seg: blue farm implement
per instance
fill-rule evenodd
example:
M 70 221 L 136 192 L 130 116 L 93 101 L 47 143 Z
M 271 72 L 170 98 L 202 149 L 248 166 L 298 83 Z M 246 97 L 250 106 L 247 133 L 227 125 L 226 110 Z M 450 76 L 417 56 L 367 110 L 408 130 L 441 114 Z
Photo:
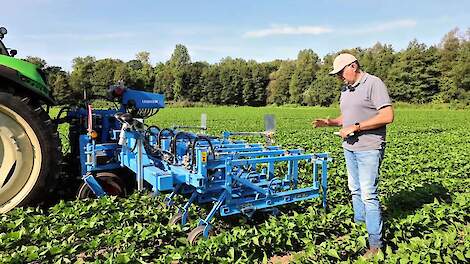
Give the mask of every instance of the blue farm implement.
M 74 135 L 80 142 L 71 151 L 80 157 L 81 174 L 84 181 L 78 195 L 84 197 L 111 195 L 125 195 L 130 185 L 136 187 L 138 191 L 149 189 L 156 195 L 165 195 L 165 202 L 169 207 L 175 203 L 175 196 L 182 195 L 187 198 L 170 220 L 171 224 L 186 224 L 188 220 L 188 210 L 192 204 L 198 205 L 209 204 L 210 211 L 199 219 L 198 226 L 189 233 L 188 238 L 191 243 L 201 236 L 207 237 L 211 228 L 211 221 L 216 215 L 225 216 L 242 214 L 251 217 L 256 210 L 276 210 L 278 206 L 310 199 L 322 196 L 322 205 L 326 207 L 328 153 L 309 154 L 300 149 L 286 150 L 273 144 L 272 136 L 274 132 L 273 117 L 264 117 L 268 127 L 265 132 L 223 132 L 221 137 L 205 135 L 205 123 L 200 127 L 177 127 L 160 129 L 156 126 L 146 126 L 145 119 L 157 113 L 159 109 L 164 108 L 164 99 L 162 95 L 129 89 L 117 84 L 110 89 L 111 98 L 120 102 L 119 110 L 93 110 L 89 104 L 88 109 L 78 108 L 68 110 L 66 120 L 72 124 L 79 133 Z M 310 169 L 311 181 L 299 183 L 299 165 Z M 249 143 L 244 140 L 235 140 L 239 137 L 263 136 L 265 140 L 261 143 Z M 131 175 L 131 179 L 122 177 L 115 171 L 124 170 Z M 200 133 L 185 131 L 184 129 L 200 130 Z

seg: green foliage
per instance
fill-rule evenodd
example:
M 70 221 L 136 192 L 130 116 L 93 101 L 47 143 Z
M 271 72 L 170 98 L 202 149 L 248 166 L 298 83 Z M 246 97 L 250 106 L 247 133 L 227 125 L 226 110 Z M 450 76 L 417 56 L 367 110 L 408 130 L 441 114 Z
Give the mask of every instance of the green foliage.
M 319 63 L 319 59 L 318 55 L 314 53 L 311 49 L 300 51 L 297 58 L 295 68 L 290 81 L 289 86 L 290 103 L 301 104 L 303 103 L 302 96 L 309 86 L 314 82 L 316 77 L 316 73 L 320 66 Z
M 220 104 L 221 95 L 220 92 L 222 89 L 219 79 L 220 74 L 219 67 L 215 65 L 211 65 L 203 72 L 201 78 L 204 80 L 202 90 L 203 90 L 202 101 L 214 104 Z
M 169 61 L 169 66 L 176 69 L 188 64 L 192 62 L 191 61 L 189 53 L 187 49 L 184 45 L 180 44 L 177 44 L 171 57 Z
M 200 62 L 196 62 L 185 66 L 182 70 L 183 74 L 183 79 L 182 86 L 183 84 L 182 99 L 192 102 L 200 102 L 203 95 L 203 91 L 202 89 L 204 85 L 204 81 L 201 77 L 203 73 L 209 66 L 207 63 Z
M 424 44 L 418 43 L 416 40 L 411 42 L 406 50 L 398 53 L 398 57 L 396 63 L 393 64 L 390 70 L 389 77 L 386 82 L 389 87 L 391 97 L 399 101 L 418 103 L 428 102 L 432 100 L 433 96 L 439 92 L 439 82 L 440 73 L 438 69 L 438 56 L 437 49 L 433 47 L 427 48 Z
M 464 43 L 463 42 L 462 47 L 459 51 L 458 56 L 456 63 L 451 72 L 457 87 L 457 88 L 462 90 L 467 93 L 467 97 L 470 90 L 470 41 L 468 41 Z
M 151 53 L 143 51 L 136 54 L 136 59 L 130 61 L 126 63 L 127 65 L 128 79 L 124 81 L 128 85 L 137 89 L 142 90 L 153 91 L 154 81 L 155 83 L 155 77 L 154 70 L 151 66 L 149 57 Z M 122 79 L 117 79 L 115 75 L 115 79 L 118 81 Z
M 40 69 L 44 69 L 46 67 L 47 63 L 44 59 L 38 57 L 28 56 L 25 59 L 25 60 L 38 66 Z
M 269 74 L 272 70 L 268 64 L 260 64 L 253 61 L 248 61 L 249 72 L 244 82 L 243 91 L 243 104 L 251 106 L 262 106 L 266 104 L 267 95 L 266 90 L 269 80 Z
M 219 81 L 222 88 L 220 92 L 220 104 L 231 105 L 242 105 L 242 97 L 243 77 L 242 72 L 246 75 L 246 67 L 244 70 L 243 68 L 246 64 L 245 60 L 239 59 L 234 59 L 227 57 L 220 62 L 219 67 L 220 72 L 219 77 Z
M 317 78 L 308 88 L 303 94 L 303 103 L 311 106 L 313 105 L 328 106 L 339 99 L 340 91 L 340 83 L 336 77 L 329 75 L 330 67 L 321 67 L 317 74 Z M 332 64 L 333 58 L 332 56 L 326 56 L 325 59 L 325 64 L 330 65 Z
M 118 80 L 114 80 L 116 70 L 119 64 L 120 65 L 124 63 L 120 60 L 108 59 L 103 59 L 95 62 L 92 71 L 91 83 L 92 85 L 91 94 L 102 97 L 106 96 L 107 91 L 110 85 L 115 84 Z
M 365 50 L 358 58 L 361 64 L 361 66 L 365 71 L 382 79 L 388 79 L 390 69 L 394 63 L 396 58 L 393 50 L 391 45 L 384 45 L 378 42 L 374 46 L 370 48 Z
M 70 76 L 70 85 L 72 89 L 72 93 L 77 95 L 77 99 L 82 97 L 83 91 L 90 92 L 93 86 L 91 80 L 93 76 L 93 70 L 96 59 L 90 56 L 85 57 L 78 57 L 73 60 L 72 72 Z
M 295 69 L 295 63 L 291 61 L 283 61 L 280 65 L 278 71 L 271 73 L 270 77 L 270 81 L 268 87 L 268 103 L 276 104 L 281 105 L 289 101 L 290 96 L 289 92 L 289 88 L 292 76 Z
M 52 90 L 54 99 L 60 104 L 64 104 L 68 102 L 73 101 L 73 95 L 70 91 L 70 86 L 68 82 L 69 76 L 67 72 L 57 69 L 56 67 L 57 71 L 48 68 L 48 80 L 49 86 Z
M 22 208 L 0 216 L 0 263 L 94 262 L 99 263 L 169 263 L 173 261 L 183 263 L 266 263 L 273 257 L 295 252 L 294 263 L 366 263 L 361 257 L 367 246 L 367 233 L 365 227 L 354 223 L 340 139 L 331 134 L 336 128 L 317 129 L 311 128 L 311 120 L 318 117 L 335 116 L 340 112 L 337 108 L 303 107 L 208 107 L 202 108 L 165 108 L 147 122 L 163 128 L 178 125 L 198 125 L 201 112 L 208 113 L 209 134 L 218 135 L 224 130 L 241 131 L 258 131 L 263 129 L 263 115 L 275 113 L 277 121 L 276 142 L 285 148 L 303 148 L 310 152 L 329 152 L 334 160 L 329 167 L 328 213 L 322 209 L 320 199 L 313 200 L 281 207 L 281 214 L 277 218 L 262 214 L 250 221 L 242 217 L 231 219 L 215 217 L 215 234 L 207 240 L 201 240 L 193 247 L 186 242 L 186 235 L 197 223 L 197 219 L 208 213 L 207 208 L 191 206 L 189 226 L 167 226 L 168 220 L 177 209 L 162 206 L 163 195 L 156 197 L 136 193 L 124 199 L 109 197 L 93 200 L 62 202 L 49 209 Z M 396 109 L 396 120 L 388 129 L 388 142 L 379 185 L 380 199 L 383 208 L 385 249 L 372 261 L 380 263 L 428 263 L 432 262 L 465 263 L 470 259 L 470 180 L 468 176 L 470 159 L 468 133 L 470 126 L 469 110 Z M 312 173 L 304 164 L 299 167 L 301 184 L 310 183 Z M 184 202 L 186 198 L 181 198 L 178 203 Z
M 166 99 L 169 100 L 173 100 L 174 98 L 173 86 L 174 80 L 173 72 L 170 67 L 162 63 L 159 63 L 155 68 L 155 77 L 154 92 L 162 93 L 164 94 Z

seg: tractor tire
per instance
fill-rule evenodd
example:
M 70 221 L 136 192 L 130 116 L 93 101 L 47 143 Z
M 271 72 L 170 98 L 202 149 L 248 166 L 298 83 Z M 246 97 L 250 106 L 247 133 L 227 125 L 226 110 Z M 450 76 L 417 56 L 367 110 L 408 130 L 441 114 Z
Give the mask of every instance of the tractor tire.
M 59 165 L 62 157 L 60 141 L 56 125 L 54 125 L 49 116 L 43 109 L 39 103 L 29 97 L 0 91 L 0 213 L 5 213 L 16 207 L 27 205 L 36 205 L 46 200 L 53 190 L 59 176 Z

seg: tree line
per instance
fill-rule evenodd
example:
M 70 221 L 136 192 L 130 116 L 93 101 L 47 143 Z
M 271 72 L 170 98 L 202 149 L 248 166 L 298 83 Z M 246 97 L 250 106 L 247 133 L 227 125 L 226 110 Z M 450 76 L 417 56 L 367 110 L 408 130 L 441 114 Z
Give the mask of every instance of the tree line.
M 168 61 L 151 65 L 149 58 L 151 53 L 143 51 L 136 54 L 135 59 L 125 62 L 118 59 L 107 58 L 98 60 L 92 56 L 74 58 L 71 72 L 64 71 L 61 67 L 49 66 L 43 59 L 35 57 L 27 57 L 26 60 L 37 64 L 48 74 L 47 82 L 59 104 L 72 103 L 83 98 L 83 93 L 86 89 L 88 95 L 98 97 L 105 96 L 108 86 L 123 80 L 127 86 L 142 90 L 163 93 L 167 101 L 182 102 L 201 102 L 220 105 L 238 105 L 261 106 L 269 104 L 283 105 L 288 104 L 328 106 L 337 101 L 340 95 L 341 83 L 336 77 L 328 75 L 335 56 L 342 52 L 350 52 L 358 58 L 362 69 L 384 80 L 394 101 L 414 103 L 443 103 L 456 102 L 470 104 L 470 28 L 463 32 L 456 28 L 445 35 L 439 44 L 428 46 L 415 40 L 410 41 L 406 49 L 395 51 L 391 45 L 378 43 L 369 48 L 355 48 L 329 54 L 321 58 L 311 49 L 301 50 L 295 60 L 276 60 L 269 62 L 261 62 L 227 57 L 216 63 L 192 62 L 187 49 L 184 45 L 177 44 Z

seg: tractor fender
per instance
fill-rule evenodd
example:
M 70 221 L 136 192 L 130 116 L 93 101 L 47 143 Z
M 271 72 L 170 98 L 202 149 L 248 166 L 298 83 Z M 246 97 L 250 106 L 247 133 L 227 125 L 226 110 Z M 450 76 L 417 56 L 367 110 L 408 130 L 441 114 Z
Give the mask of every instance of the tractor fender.
M 48 94 L 46 92 L 39 89 L 35 85 L 33 80 L 23 75 L 18 71 L 9 67 L 0 64 L 0 84 L 4 82 L 9 83 L 15 89 L 25 89 L 31 94 L 38 96 L 38 98 L 48 104 L 52 105 L 56 104 L 55 100 Z

